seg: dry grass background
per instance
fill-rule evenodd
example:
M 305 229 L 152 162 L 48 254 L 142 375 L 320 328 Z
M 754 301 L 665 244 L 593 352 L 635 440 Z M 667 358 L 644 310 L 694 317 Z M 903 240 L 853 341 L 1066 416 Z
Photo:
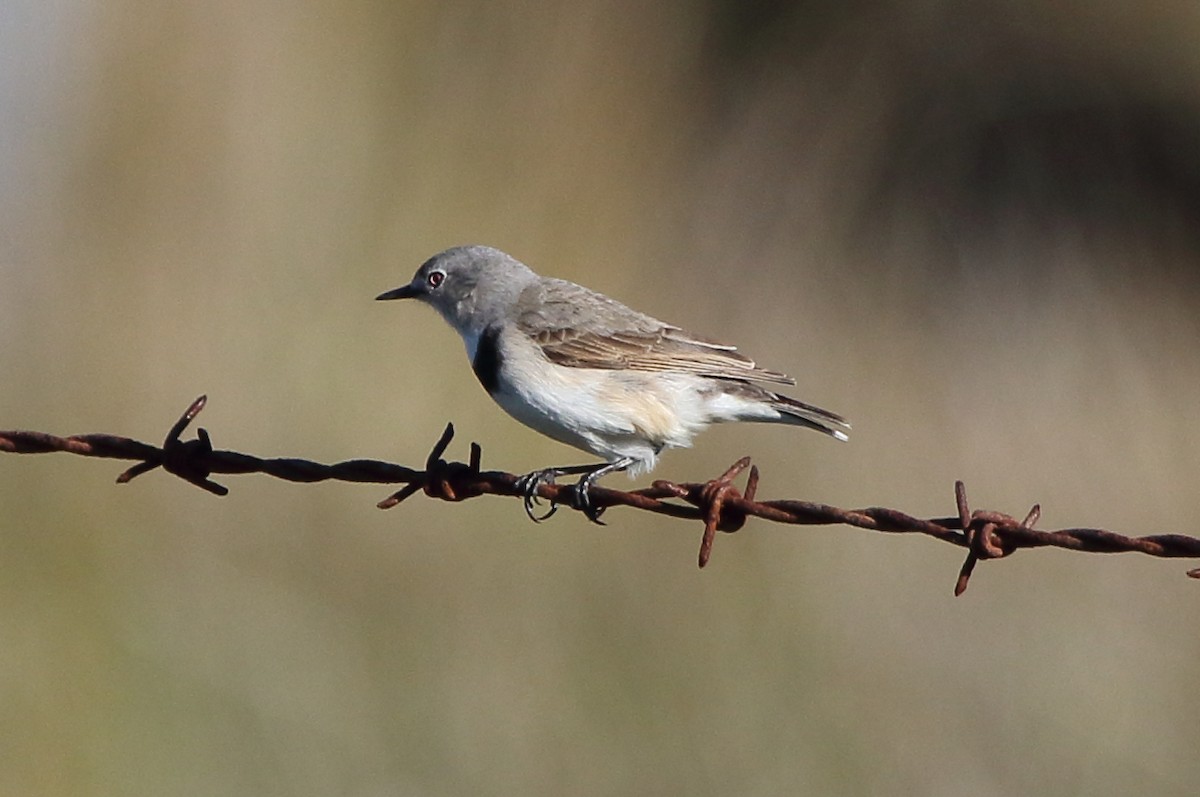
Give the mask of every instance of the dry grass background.
M 485 465 L 519 471 L 575 457 L 505 418 L 476 385 L 455 336 L 428 311 L 371 302 L 439 248 L 470 241 L 499 245 L 546 273 L 580 281 L 698 331 L 736 341 L 765 363 L 800 375 L 798 394 L 856 422 L 850 445 L 767 427 L 718 428 L 661 463 L 658 476 L 701 479 L 749 452 L 764 469 L 763 494 L 949 515 L 954 478 L 964 478 L 976 505 L 1019 513 L 1041 500 L 1045 526 L 1099 525 L 1130 532 L 1190 531 L 1200 459 L 1196 271 L 1200 214 L 1200 17 L 1191 3 L 830 2 L 500 3 L 104 4 L 5 2 L 0 90 L 0 427 L 158 437 L 196 394 L 211 396 L 202 420 L 219 447 L 328 461 L 359 456 L 418 464 L 447 419 L 484 447 Z M 386 488 L 232 478 L 224 500 L 158 474 L 116 488 L 117 466 L 62 456 L 0 459 L 0 791 L 4 794 L 738 794 L 1191 794 L 1199 775 L 1197 589 L 1180 562 L 1035 551 L 980 569 L 964 599 L 949 598 L 961 553 L 929 541 L 757 524 L 719 541 L 709 569 L 694 569 L 698 527 L 615 510 L 601 529 L 570 513 L 535 528 L 512 501 L 485 498 L 455 507 L 419 499 L 384 514 L 373 507 Z

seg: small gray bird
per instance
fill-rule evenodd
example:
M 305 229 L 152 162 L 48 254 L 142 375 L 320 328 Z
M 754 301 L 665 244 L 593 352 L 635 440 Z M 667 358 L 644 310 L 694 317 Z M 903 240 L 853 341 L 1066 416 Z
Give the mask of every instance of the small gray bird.
M 653 468 L 662 449 L 690 447 L 693 436 L 713 422 L 746 421 L 792 424 L 816 430 L 845 441 L 850 425 L 843 417 L 764 388 L 755 383 L 793 385 L 796 381 L 782 373 L 761 368 L 731 346 L 698 336 L 634 310 L 606 296 L 565 280 L 543 277 L 504 252 L 485 246 L 460 246 L 436 254 L 420 266 L 410 283 L 375 297 L 379 300 L 415 298 L 433 307 L 462 337 L 475 375 L 492 398 L 515 419 L 551 438 L 603 457 L 604 463 L 536 470 L 521 479 L 526 511 L 533 520 L 546 519 L 532 513 L 539 486 L 565 474 L 583 474 L 574 491 L 574 505 L 596 523 L 602 510 L 590 504 L 589 489 L 602 475 L 627 470 L 636 476 Z

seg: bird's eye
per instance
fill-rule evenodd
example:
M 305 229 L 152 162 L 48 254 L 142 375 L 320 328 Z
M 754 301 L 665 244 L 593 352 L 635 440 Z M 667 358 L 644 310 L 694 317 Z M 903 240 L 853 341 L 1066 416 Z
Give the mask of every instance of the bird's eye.
M 427 278 L 427 283 L 431 289 L 435 289 L 441 285 L 445 278 L 445 273 L 440 271 L 432 271 Z

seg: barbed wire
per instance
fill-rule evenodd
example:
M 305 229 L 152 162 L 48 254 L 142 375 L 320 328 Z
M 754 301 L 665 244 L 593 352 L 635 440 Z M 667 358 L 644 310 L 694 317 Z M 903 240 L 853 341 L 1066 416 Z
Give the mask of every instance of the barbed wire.
M 922 520 L 895 509 L 876 507 L 848 509 L 793 499 L 756 501 L 760 472 L 745 456 L 715 479 L 694 484 L 657 480 L 650 487 L 628 492 L 594 485 L 590 490 L 591 504 L 602 509 L 623 506 L 679 518 L 705 521 L 698 561 L 701 568 L 708 562 L 717 531 L 732 533 L 741 529 L 750 516 L 778 523 L 805 525 L 845 525 L 879 532 L 920 534 L 968 549 L 953 592 L 962 595 L 979 560 L 1005 558 L 1020 549 L 1050 547 L 1092 553 L 1135 552 L 1163 558 L 1200 558 L 1200 539 L 1176 533 L 1134 537 L 1096 528 L 1074 528 L 1046 531 L 1034 528 L 1041 511 L 1036 504 L 1021 521 L 1004 513 L 969 509 L 964 483 L 955 482 L 956 515 Z M 421 490 L 430 497 L 456 502 L 483 495 L 524 497 L 518 474 L 481 470 L 481 448 L 472 442 L 468 463 L 446 461 L 442 457 L 454 436 L 453 424 L 448 424 L 420 470 L 378 460 L 358 459 L 328 464 L 297 458 L 261 458 L 237 452 L 213 449 L 208 432 L 200 427 L 194 440 L 181 441 L 180 436 L 207 403 L 206 395 L 195 400 L 169 431 L 161 447 L 114 435 L 90 434 L 60 437 L 40 432 L 0 430 L 0 451 L 15 453 L 65 452 L 85 456 L 139 461 L 118 476 L 118 484 L 159 467 L 215 495 L 226 495 L 229 489 L 209 479 L 212 474 L 260 473 L 294 482 L 339 481 L 406 485 L 376 505 L 382 509 L 392 508 Z M 575 486 L 549 483 L 538 486 L 538 495 L 554 504 L 572 507 Z M 734 479 L 749 467 L 744 492 L 735 487 Z M 1186 574 L 1200 579 L 1200 567 Z

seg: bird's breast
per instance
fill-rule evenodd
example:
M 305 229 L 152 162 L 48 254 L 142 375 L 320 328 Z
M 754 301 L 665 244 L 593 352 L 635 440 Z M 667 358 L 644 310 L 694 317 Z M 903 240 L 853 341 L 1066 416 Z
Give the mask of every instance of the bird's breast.
M 533 341 L 520 334 L 494 327 L 463 337 L 474 374 L 493 400 L 516 420 L 552 438 L 611 459 L 630 455 L 649 466 L 660 448 L 689 446 L 692 435 L 708 420 L 696 399 L 695 384 L 699 378 L 688 374 L 669 374 L 569 367 L 550 362 Z

